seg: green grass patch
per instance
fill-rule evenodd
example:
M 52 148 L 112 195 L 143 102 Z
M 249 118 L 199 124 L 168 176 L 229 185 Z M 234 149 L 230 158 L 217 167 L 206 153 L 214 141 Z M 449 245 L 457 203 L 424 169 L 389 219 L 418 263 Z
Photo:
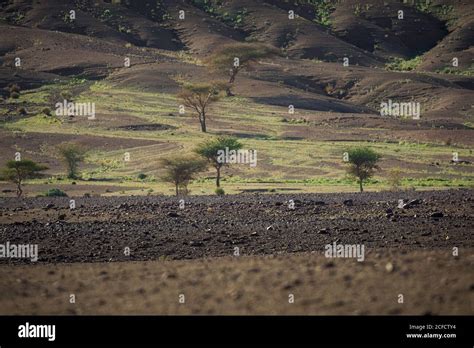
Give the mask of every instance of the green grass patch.
M 418 56 L 411 59 L 406 60 L 402 58 L 397 58 L 399 57 L 392 58 L 390 62 L 386 64 L 386 70 L 393 71 L 412 71 L 416 69 L 422 62 L 422 60 L 421 56 Z
M 467 69 L 463 70 L 458 67 L 445 67 L 436 71 L 437 73 L 448 74 L 456 75 L 465 76 L 471 77 L 474 76 L 474 64 L 473 64 Z

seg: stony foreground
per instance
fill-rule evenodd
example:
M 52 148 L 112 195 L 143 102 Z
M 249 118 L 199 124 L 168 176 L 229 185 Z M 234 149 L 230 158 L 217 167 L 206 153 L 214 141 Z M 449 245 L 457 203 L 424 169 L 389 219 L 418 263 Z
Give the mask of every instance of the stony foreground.
M 460 191 L 300 195 L 251 195 L 216 197 L 201 196 L 185 199 L 184 209 L 180 209 L 178 199 L 169 197 L 87 198 L 76 200 L 76 209 L 70 211 L 68 199 L 8 199 L 0 201 L 0 242 L 38 244 L 39 260 L 0 258 L 0 314 L 474 314 L 474 284 L 473 279 L 474 247 L 472 236 L 474 224 L 474 198 L 470 189 Z M 324 253 L 326 244 L 363 244 L 365 253 L 361 263 L 355 258 L 328 258 Z
M 401 250 L 414 250 L 438 248 L 447 250 L 456 247 L 474 247 L 474 195 L 472 190 L 451 191 L 344 194 L 269 195 L 213 196 L 196 196 L 185 199 L 184 209 L 180 209 L 178 199 L 171 197 L 109 197 L 76 199 L 76 209 L 69 210 L 69 198 L 4 199 L 0 201 L 0 242 L 38 244 L 39 263 L 126 261 L 174 259 L 194 259 L 206 257 L 233 256 L 237 248 L 240 255 L 262 255 L 283 253 L 310 252 L 323 253 L 325 245 L 335 242 L 339 244 L 363 244 L 367 250 L 379 248 L 393 248 Z M 24 259 L 0 259 L 0 263 L 31 263 Z M 292 200 L 295 208 L 289 208 Z

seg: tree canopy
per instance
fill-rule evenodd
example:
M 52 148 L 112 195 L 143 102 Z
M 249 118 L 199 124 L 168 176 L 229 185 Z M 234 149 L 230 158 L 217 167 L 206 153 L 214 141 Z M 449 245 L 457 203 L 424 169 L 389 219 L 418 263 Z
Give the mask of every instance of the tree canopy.
M 348 174 L 358 179 L 360 188 L 360 192 L 363 192 L 363 181 L 367 180 L 373 176 L 374 172 L 378 167 L 377 163 L 380 159 L 380 155 L 375 152 L 371 149 L 366 147 L 359 147 L 348 150 L 348 162 L 349 160 Z
M 242 144 L 236 138 L 232 137 L 226 137 L 222 136 L 204 142 L 198 145 L 195 152 L 204 158 L 215 168 L 217 172 L 216 181 L 216 186 L 220 188 L 221 167 L 228 164 L 219 160 L 219 151 L 225 151 L 227 147 L 228 151 L 234 150 L 238 150 L 242 148 Z
M 188 194 L 187 186 L 197 173 L 205 170 L 207 165 L 205 161 L 201 159 L 197 159 L 190 156 L 174 156 L 170 157 L 162 158 L 160 162 L 165 167 L 165 172 L 162 179 L 175 185 L 175 191 L 177 196 L 180 194 Z
M 15 183 L 17 186 L 17 196 L 21 197 L 23 192 L 22 187 L 23 181 L 27 179 L 37 178 L 41 176 L 41 172 L 48 169 L 46 166 L 38 164 L 31 160 L 26 159 L 19 161 L 12 160 L 8 161 L 5 167 L 2 171 L 2 178 L 8 181 Z
M 84 161 L 85 157 L 86 151 L 83 147 L 76 144 L 70 143 L 65 143 L 58 146 L 58 151 L 60 156 L 62 160 L 65 164 L 67 168 L 67 177 L 71 179 L 76 179 L 78 176 L 78 167 L 80 162 Z
M 279 55 L 280 51 L 276 48 L 272 46 L 259 43 L 231 43 L 223 46 L 217 49 L 207 60 L 208 65 L 215 70 L 228 72 L 229 80 L 229 84 L 233 84 L 237 75 L 240 70 L 249 68 L 248 67 L 253 63 L 260 59 L 274 55 Z M 226 91 L 228 95 L 231 94 L 229 85 Z

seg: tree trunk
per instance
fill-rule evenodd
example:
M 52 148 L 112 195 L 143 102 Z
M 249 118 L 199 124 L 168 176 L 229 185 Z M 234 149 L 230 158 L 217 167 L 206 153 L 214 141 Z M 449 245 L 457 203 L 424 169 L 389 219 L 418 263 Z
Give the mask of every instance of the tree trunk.
M 206 117 L 204 111 L 199 118 L 201 126 L 201 131 L 206 133 L 207 132 L 206 121 Z
M 179 193 L 178 184 L 175 184 L 175 188 L 176 196 L 179 196 Z
M 17 184 L 17 196 L 18 198 L 21 197 L 23 192 L 21 187 L 21 183 L 20 180 Z
M 238 69 L 235 68 L 235 67 L 231 69 L 230 79 L 229 80 L 229 84 L 233 84 L 235 80 L 238 70 Z
M 231 86 L 234 82 L 239 69 L 233 68 L 232 67 L 229 81 L 229 85 L 226 89 L 226 93 L 227 97 L 233 96 L 234 95 L 231 91 Z
M 363 191 L 362 179 L 359 179 L 360 192 L 364 192 Z
M 217 172 L 216 181 L 216 185 L 218 189 L 220 186 L 220 172 L 221 168 L 219 165 L 218 167 L 216 167 Z

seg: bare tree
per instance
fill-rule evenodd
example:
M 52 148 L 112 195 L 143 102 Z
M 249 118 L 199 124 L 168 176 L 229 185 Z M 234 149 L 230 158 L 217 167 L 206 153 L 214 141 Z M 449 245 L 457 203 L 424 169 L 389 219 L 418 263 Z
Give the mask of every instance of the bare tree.
M 207 109 L 210 104 L 218 100 L 219 100 L 221 91 L 226 89 L 226 84 L 222 82 L 212 82 L 210 83 L 190 83 L 184 84 L 182 89 L 178 95 L 178 98 L 182 100 L 184 106 L 188 107 L 193 109 L 200 123 L 202 133 L 203 132 L 207 132 L 207 127 L 206 123 L 207 117 Z
M 231 87 L 235 81 L 237 74 L 242 70 L 248 68 L 259 59 L 280 54 L 280 51 L 275 47 L 258 43 L 234 43 L 232 44 L 225 45 L 218 49 L 208 58 L 207 63 L 214 69 L 220 71 L 227 72 L 229 79 L 229 85 L 226 91 L 228 96 L 232 96 Z

